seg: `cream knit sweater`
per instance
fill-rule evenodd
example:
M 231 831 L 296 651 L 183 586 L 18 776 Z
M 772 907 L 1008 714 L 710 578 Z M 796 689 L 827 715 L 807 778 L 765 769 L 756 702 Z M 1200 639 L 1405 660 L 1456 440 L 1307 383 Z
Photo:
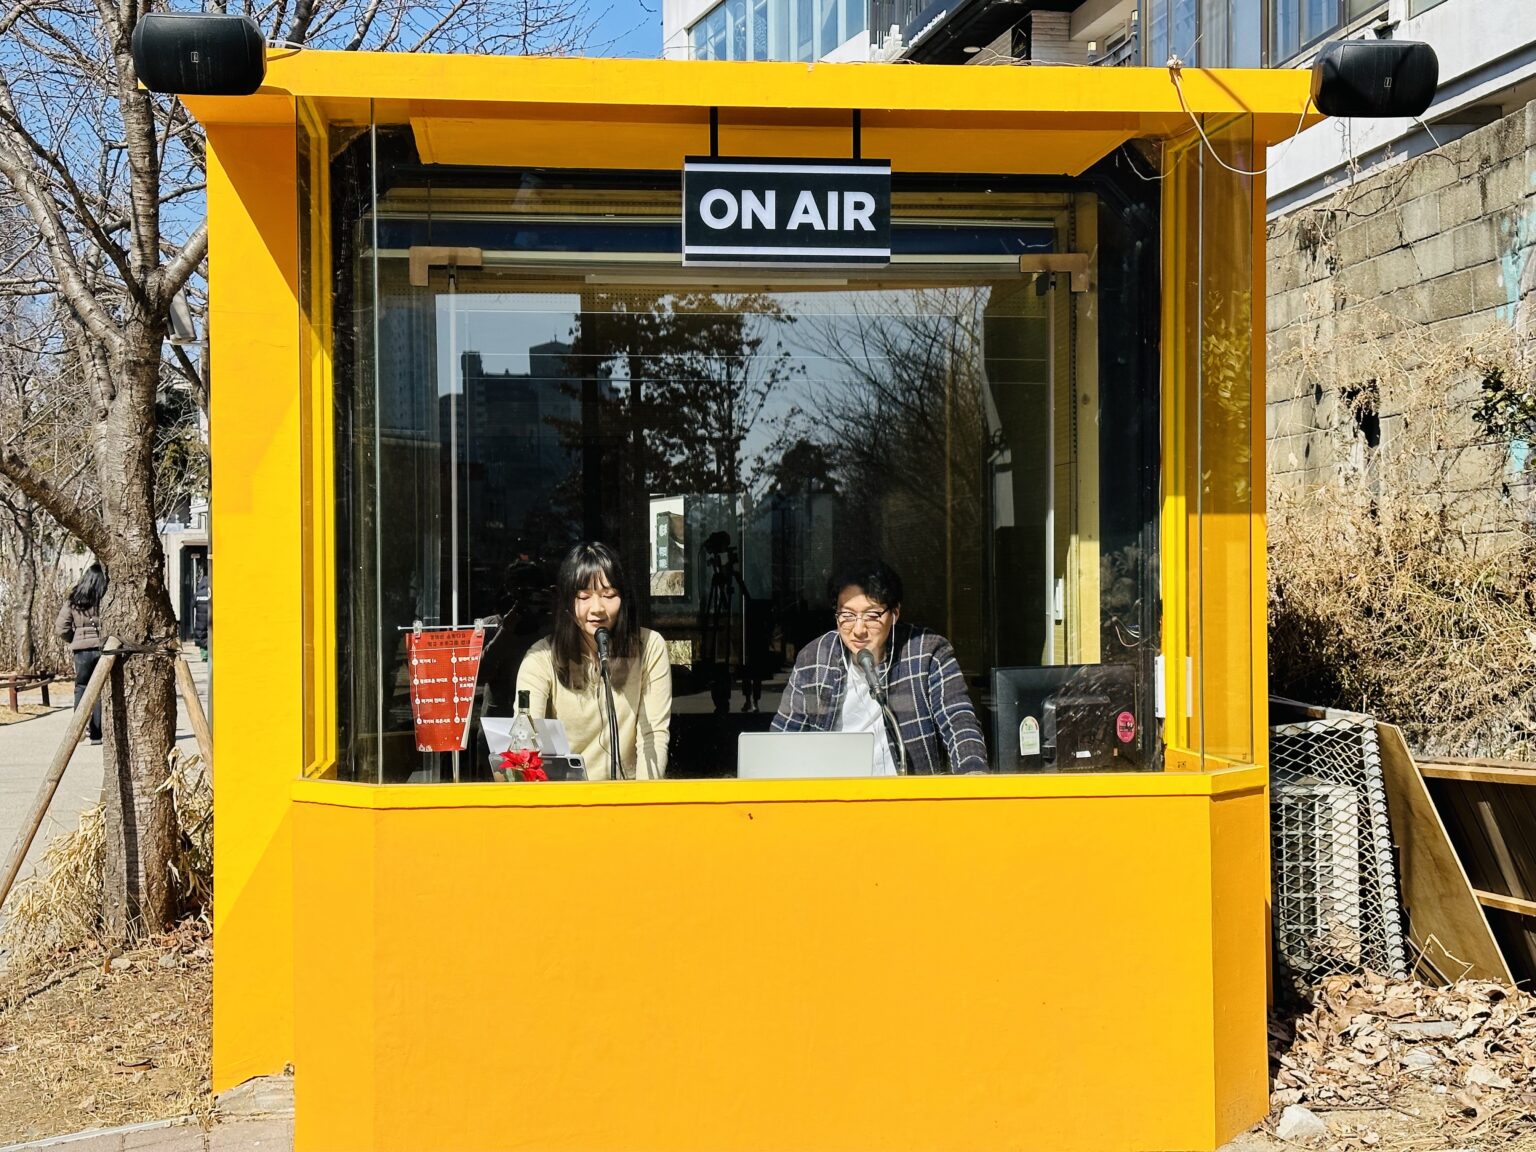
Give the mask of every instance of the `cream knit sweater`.
M 610 661 L 624 777 L 636 779 L 662 779 L 667 766 L 672 691 L 670 665 L 665 642 L 657 632 L 640 629 L 641 653 L 637 659 Z M 552 643 L 547 637 L 535 643 L 523 659 L 517 677 L 517 690 L 530 693 L 530 714 L 537 718 L 550 717 L 562 720 L 572 752 L 585 758 L 588 780 L 611 780 L 607 718 L 595 659 L 585 669 L 584 688 L 573 690 L 561 685 L 555 674 Z

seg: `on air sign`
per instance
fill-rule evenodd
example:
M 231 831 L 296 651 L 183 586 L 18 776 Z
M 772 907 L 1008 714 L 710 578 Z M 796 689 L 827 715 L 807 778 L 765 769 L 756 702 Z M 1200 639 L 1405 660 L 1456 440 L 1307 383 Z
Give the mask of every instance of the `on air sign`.
M 888 161 L 816 161 L 691 159 L 685 162 L 683 181 L 683 259 L 685 264 L 887 264 L 890 260 L 891 167 Z

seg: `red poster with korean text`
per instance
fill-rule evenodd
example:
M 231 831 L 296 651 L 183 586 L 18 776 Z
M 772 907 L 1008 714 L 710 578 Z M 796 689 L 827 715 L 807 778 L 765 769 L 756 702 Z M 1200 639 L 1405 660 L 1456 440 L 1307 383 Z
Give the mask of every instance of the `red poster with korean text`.
M 454 629 L 406 634 L 412 710 L 418 751 L 450 752 L 466 749 L 476 684 L 484 641 L 484 632 L 476 629 Z

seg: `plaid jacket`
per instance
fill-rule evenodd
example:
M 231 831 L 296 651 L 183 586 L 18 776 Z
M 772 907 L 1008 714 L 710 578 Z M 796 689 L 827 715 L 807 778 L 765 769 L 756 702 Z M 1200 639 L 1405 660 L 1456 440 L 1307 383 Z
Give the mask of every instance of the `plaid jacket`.
M 984 739 L 951 645 L 944 637 L 919 627 L 898 623 L 892 633 L 879 675 L 888 687 L 888 701 L 906 748 L 909 774 L 989 772 L 990 768 Z M 835 730 L 840 713 L 850 663 L 837 631 L 831 631 L 807 646 L 797 658 L 771 730 L 783 732 Z M 890 755 L 900 769 L 900 752 L 893 744 Z

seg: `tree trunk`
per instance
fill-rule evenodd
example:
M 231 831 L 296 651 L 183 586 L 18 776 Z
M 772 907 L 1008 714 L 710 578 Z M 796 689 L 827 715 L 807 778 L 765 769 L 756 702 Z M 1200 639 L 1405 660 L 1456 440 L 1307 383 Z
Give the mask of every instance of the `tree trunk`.
M 167 927 L 176 915 L 176 897 L 168 868 L 175 845 L 176 827 L 171 796 L 163 790 L 175 728 L 174 655 L 176 651 L 175 621 L 164 577 L 165 566 L 153 501 L 154 396 L 161 372 L 157 353 L 161 334 L 147 327 L 131 328 L 126 352 L 112 363 L 114 379 L 99 394 L 109 398 L 99 446 L 104 508 L 112 536 L 112 554 L 102 557 L 110 580 L 102 614 L 102 634 L 114 636 L 134 652 L 117 661 L 111 676 L 104 715 L 105 746 L 103 792 L 106 821 L 106 860 L 103 916 L 106 939 L 123 944 Z

